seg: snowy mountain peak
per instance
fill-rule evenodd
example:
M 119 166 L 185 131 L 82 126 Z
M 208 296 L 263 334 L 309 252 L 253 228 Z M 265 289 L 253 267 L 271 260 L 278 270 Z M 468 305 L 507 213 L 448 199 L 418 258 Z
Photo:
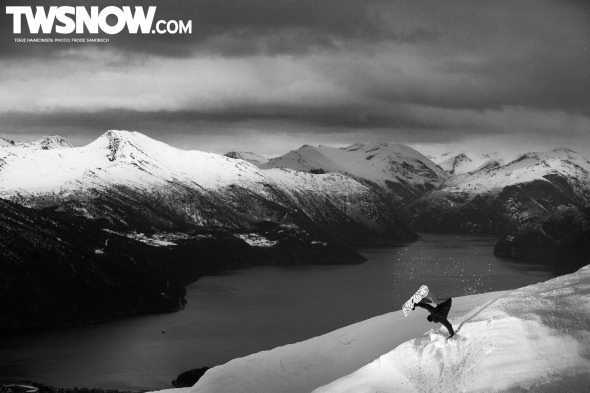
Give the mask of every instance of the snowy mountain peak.
M 60 136 L 54 135 L 56 136 L 46 136 L 36 141 L 32 142 L 17 142 L 10 140 L 0 138 L 0 146 L 4 147 L 13 148 L 11 147 L 30 150 L 48 150 L 70 148 L 74 147 L 72 143 L 66 139 Z
M 108 149 L 110 150 L 110 154 L 107 156 L 111 162 L 115 160 L 129 138 L 128 137 L 130 133 L 122 131 L 116 131 L 110 130 L 104 135 L 108 141 Z
M 501 164 L 504 162 L 504 158 L 498 153 L 493 153 L 485 154 L 466 151 L 459 152 L 448 152 L 433 160 L 444 170 L 451 175 L 459 175 L 483 169 L 492 167 L 497 164 Z
M 455 157 L 455 162 L 470 162 L 472 161 L 466 154 L 462 153 Z
M 577 154 L 579 153 L 569 148 L 563 147 L 561 148 L 559 148 L 552 150 L 556 152 L 560 152 L 573 153 Z
M 544 152 L 532 152 L 523 154 L 516 159 L 508 163 L 506 166 L 510 168 L 534 165 L 549 161 L 566 161 L 581 162 L 583 167 L 590 164 L 586 158 L 583 155 L 568 148 L 559 148 Z
M 277 158 L 272 159 L 260 167 L 264 169 L 273 168 L 288 168 L 296 170 L 317 173 L 336 172 L 371 181 L 394 195 L 400 201 L 414 198 L 428 190 L 438 186 L 448 175 L 439 167 L 426 157 L 417 151 L 405 145 L 389 143 L 357 143 L 345 148 L 339 148 L 324 146 L 317 147 L 306 145 Z
M 482 166 L 477 169 L 477 171 L 489 171 L 500 167 L 501 165 L 502 167 L 502 162 L 503 161 L 499 160 L 492 159 L 483 164 Z
M 43 150 L 57 149 L 70 148 L 74 147 L 72 143 L 68 140 L 60 136 L 54 135 L 56 136 L 46 136 L 33 143 L 36 144 Z
M 96 149 L 106 152 L 106 156 L 110 162 L 118 161 L 131 162 L 154 165 L 158 160 L 154 159 L 163 153 L 165 154 L 171 151 L 181 151 L 138 132 L 133 131 L 115 130 L 109 130 L 90 144 L 85 147 L 91 150 Z
M 91 143 L 91 145 L 98 145 L 108 150 L 107 158 L 111 161 L 115 161 L 117 158 L 121 158 L 125 154 L 121 152 L 125 149 L 126 145 L 133 145 L 133 141 L 135 138 L 135 132 L 124 131 L 114 130 L 109 130 L 98 138 L 95 142 Z
M 471 165 L 468 165 L 474 161 L 468 157 L 465 153 L 460 153 L 458 156 L 452 157 L 445 161 L 439 164 L 440 167 L 446 170 L 449 174 L 454 174 L 459 170 Z
M 360 151 L 358 150 L 364 151 L 373 150 L 377 149 L 381 147 L 384 147 L 388 144 L 382 143 L 368 142 L 370 143 L 356 143 L 350 146 L 342 148 L 342 150 L 351 151 Z

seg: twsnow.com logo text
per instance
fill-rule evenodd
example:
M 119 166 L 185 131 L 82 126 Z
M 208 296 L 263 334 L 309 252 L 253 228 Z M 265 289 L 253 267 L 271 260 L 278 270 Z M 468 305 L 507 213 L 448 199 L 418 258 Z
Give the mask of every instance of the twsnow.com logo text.
M 25 23 L 28 28 L 28 34 L 99 34 L 100 32 L 112 35 L 120 33 L 126 28 L 129 34 L 192 34 L 192 21 L 172 20 L 159 20 L 154 23 L 157 6 L 147 7 L 147 12 L 140 6 L 131 7 L 127 6 L 120 7 L 108 6 L 101 9 L 96 6 L 87 7 L 81 6 L 52 6 L 48 7 L 38 6 L 34 7 L 26 6 L 6 6 L 6 15 L 12 15 L 14 34 L 22 34 Z

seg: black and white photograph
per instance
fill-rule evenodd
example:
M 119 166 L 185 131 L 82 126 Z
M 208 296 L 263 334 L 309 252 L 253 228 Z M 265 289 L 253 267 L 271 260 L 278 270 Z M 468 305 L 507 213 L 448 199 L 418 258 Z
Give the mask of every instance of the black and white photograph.
M 2 0 L 0 10 L 0 393 L 207 393 L 588 392 L 590 381 L 590 4 L 585 0 L 151 0 Z

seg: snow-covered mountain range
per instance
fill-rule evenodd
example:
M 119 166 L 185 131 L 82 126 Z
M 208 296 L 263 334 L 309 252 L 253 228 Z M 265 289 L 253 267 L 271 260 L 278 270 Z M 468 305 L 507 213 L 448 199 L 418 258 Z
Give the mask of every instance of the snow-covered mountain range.
M 353 233 L 366 226 L 381 233 L 388 228 L 399 238 L 408 238 L 407 231 L 395 218 L 395 209 L 415 230 L 506 233 L 560 205 L 581 205 L 590 199 L 590 163 L 585 156 L 567 149 L 560 149 L 539 153 L 527 153 L 505 164 L 500 154 L 449 153 L 437 158 L 442 168 L 412 148 L 392 143 L 360 143 L 344 148 L 305 146 L 269 161 L 254 153 L 227 153 L 226 157 L 198 151 L 179 150 L 135 132 L 109 131 L 87 146 L 76 148 L 59 136 L 47 137 L 29 144 L 4 140 L 0 155 L 0 196 L 35 208 L 51 208 L 96 219 L 105 219 L 118 227 L 176 228 L 186 226 L 221 227 L 247 231 L 264 221 L 307 227 L 307 231 L 326 232 L 343 225 Z
M 180 150 L 135 132 L 109 131 L 87 146 L 75 148 L 61 137 L 49 137 L 27 144 L 4 140 L 0 153 L 0 196 L 35 208 L 50 208 L 89 218 L 107 220 L 113 225 L 129 228 L 170 229 L 191 226 L 249 231 L 264 221 L 296 226 L 315 233 L 335 231 L 341 240 L 349 241 L 365 228 L 375 232 L 362 238 L 361 244 L 388 232 L 391 239 L 409 239 L 408 230 L 397 220 L 395 210 L 414 230 L 507 233 L 559 206 L 580 206 L 590 200 L 590 161 L 584 156 L 566 148 L 538 153 L 527 153 L 507 162 L 499 154 L 449 153 L 437 158 L 442 168 L 417 151 L 404 145 L 388 143 L 360 143 L 344 148 L 305 145 L 280 157 L 268 160 L 254 153 L 229 153 L 224 156 L 197 151 Z
M 500 166 L 490 168 L 486 167 L 467 173 L 456 175 L 447 179 L 436 189 L 424 195 L 409 205 L 407 210 L 414 228 L 420 230 L 471 232 L 505 233 L 517 228 L 522 224 L 538 218 L 560 206 L 580 206 L 590 201 L 590 160 L 583 155 L 568 149 L 557 149 L 545 152 L 524 154 L 512 161 Z
M 450 175 L 426 157 L 407 146 L 383 143 L 357 144 L 344 148 L 306 146 L 257 166 L 243 159 L 259 159 L 254 155 L 241 155 L 235 158 L 198 151 L 187 151 L 175 148 L 136 132 L 108 131 L 90 144 L 76 148 L 61 137 L 50 137 L 28 144 L 3 140 L 0 149 L 0 198 L 42 211 L 40 216 L 23 209 L 22 229 L 34 224 L 41 235 L 30 237 L 26 229 L 10 231 L 13 238 L 21 236 L 23 241 L 1 242 L 0 251 L 14 260 L 21 260 L 23 249 L 46 255 L 45 244 L 60 239 L 69 244 L 54 258 L 55 262 L 64 255 L 83 256 L 72 231 L 45 229 L 43 222 L 54 218 L 65 226 L 67 222 L 129 239 L 129 256 L 141 248 L 137 243 L 172 250 L 166 258 L 178 259 L 182 269 L 193 271 L 192 276 L 207 271 L 265 263 L 357 263 L 363 258 L 347 247 L 396 244 L 417 239 L 413 230 L 493 233 L 506 235 L 498 252 L 511 257 L 532 255 L 529 249 L 539 243 L 539 233 L 551 240 L 552 249 L 543 248 L 545 255 L 559 255 L 567 245 L 580 245 L 574 254 L 584 260 L 590 247 L 586 222 L 590 214 L 584 206 L 590 201 L 590 160 L 583 155 L 567 149 L 525 154 L 505 164 L 494 161 L 467 172 Z M 184 265 L 187 252 L 202 256 L 198 266 Z M 8 228 L 15 226 L 13 215 L 0 215 L 0 224 Z M 527 223 L 537 223 L 537 228 L 519 237 L 520 228 Z M 45 236 L 53 240 L 36 241 Z
M 96 220 L 106 220 L 110 226 L 154 231 L 187 228 L 223 229 L 237 232 L 254 231 L 263 223 L 297 227 L 315 236 L 363 244 L 395 242 L 412 239 L 414 235 L 398 220 L 391 206 L 370 187 L 350 177 L 338 173 L 314 174 L 286 169 L 263 170 L 245 161 L 199 151 L 184 151 L 154 140 L 138 132 L 109 131 L 87 146 L 77 148 L 53 149 L 5 149 L 0 155 L 0 196 L 30 207 L 51 209 Z
M 541 179 L 548 181 L 547 176 L 562 176 L 572 182 L 571 185 L 576 193 L 583 193 L 590 188 L 589 182 L 590 178 L 590 160 L 581 154 L 569 149 L 561 148 L 545 152 L 523 154 L 514 160 L 496 168 L 488 168 L 452 177 L 444 183 L 443 187 L 453 192 L 476 192 L 481 193 L 521 183 L 525 183 Z
M 341 173 L 376 184 L 389 192 L 397 203 L 410 201 L 441 184 L 449 175 L 425 156 L 406 145 L 387 143 L 358 143 L 345 148 L 336 148 L 325 146 L 318 147 L 306 145 L 277 158 L 272 159 L 260 167 L 265 168 L 289 168 L 294 170 L 321 173 Z

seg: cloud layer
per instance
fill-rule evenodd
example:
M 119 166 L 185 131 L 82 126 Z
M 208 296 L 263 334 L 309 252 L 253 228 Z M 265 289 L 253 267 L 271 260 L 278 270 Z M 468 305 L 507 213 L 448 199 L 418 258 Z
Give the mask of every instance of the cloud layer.
M 0 133 L 14 134 L 64 130 L 90 139 L 110 127 L 142 130 L 153 135 L 181 135 L 185 144 L 198 135 L 232 135 L 238 139 L 246 132 L 306 136 L 319 135 L 331 141 L 376 138 L 400 142 L 445 143 L 496 135 L 533 136 L 578 145 L 590 138 L 590 7 L 583 1 L 489 1 L 423 2 L 278 0 L 238 2 L 226 0 L 150 2 L 158 6 L 157 19 L 192 19 L 192 35 L 115 35 L 108 44 L 15 44 L 10 20 L 2 19 L 0 35 Z

